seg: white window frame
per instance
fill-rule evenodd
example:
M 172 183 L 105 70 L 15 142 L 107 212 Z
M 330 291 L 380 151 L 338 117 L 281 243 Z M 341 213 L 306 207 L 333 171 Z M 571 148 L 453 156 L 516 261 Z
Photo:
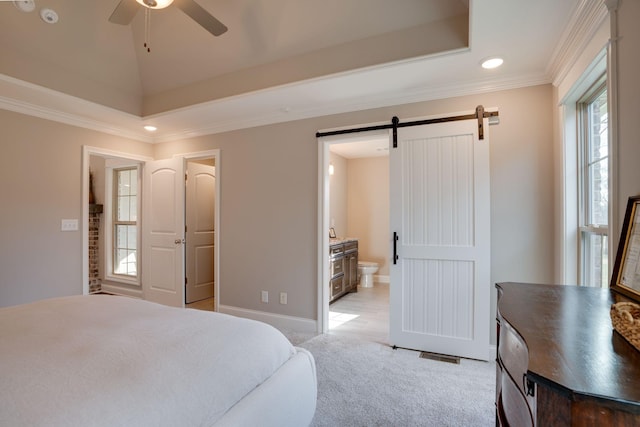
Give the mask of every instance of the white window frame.
M 589 164 L 590 160 L 590 150 L 591 120 L 588 109 L 590 104 L 598 98 L 604 90 L 608 93 L 606 74 L 602 73 L 583 94 L 577 102 L 576 113 L 578 128 L 577 134 L 578 156 L 578 226 L 577 230 L 578 248 L 578 282 L 585 286 L 593 286 L 587 282 L 588 260 L 592 255 L 588 249 L 587 235 L 595 236 L 601 238 L 606 237 L 607 262 L 607 277 L 600 287 L 608 287 L 608 278 L 612 270 L 611 259 L 611 248 L 610 229 L 611 219 L 608 214 L 607 224 L 595 224 L 590 217 L 591 210 L 589 193 L 594 190 L 590 188 L 590 169 Z M 611 173 L 611 141 L 608 137 L 608 153 L 606 159 L 608 166 L 607 200 L 608 204 L 607 210 L 610 214 L 611 194 L 611 181 L 609 177 Z M 607 114 L 609 122 L 611 118 L 609 103 Z
M 105 176 L 108 177 L 105 181 L 105 205 L 104 209 L 105 227 L 105 281 L 119 283 L 139 287 L 141 286 L 140 274 L 141 268 L 141 225 L 142 185 L 141 176 L 142 172 L 140 163 L 133 163 L 116 159 L 106 159 Z M 114 190 L 115 192 L 114 175 L 115 171 L 124 168 L 136 168 L 138 177 L 137 214 L 137 234 L 136 239 L 137 263 L 137 276 L 132 276 L 114 274 L 114 247 L 115 243 L 114 228 Z

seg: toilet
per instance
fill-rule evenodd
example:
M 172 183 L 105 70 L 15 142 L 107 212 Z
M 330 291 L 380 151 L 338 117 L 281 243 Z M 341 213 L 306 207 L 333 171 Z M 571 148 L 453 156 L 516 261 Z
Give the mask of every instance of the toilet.
M 360 276 L 360 286 L 364 288 L 368 288 L 373 287 L 373 274 L 378 271 L 378 263 L 374 262 L 360 261 L 358 263 L 358 272 Z

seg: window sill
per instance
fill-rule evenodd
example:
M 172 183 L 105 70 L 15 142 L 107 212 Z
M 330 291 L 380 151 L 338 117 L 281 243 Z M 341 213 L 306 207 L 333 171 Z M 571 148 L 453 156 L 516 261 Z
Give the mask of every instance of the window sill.
M 111 275 L 105 277 L 105 281 L 109 282 L 109 283 L 125 285 L 137 287 L 141 286 L 140 282 L 137 278 L 135 279 L 128 279 L 123 277 L 117 276 L 111 276 Z

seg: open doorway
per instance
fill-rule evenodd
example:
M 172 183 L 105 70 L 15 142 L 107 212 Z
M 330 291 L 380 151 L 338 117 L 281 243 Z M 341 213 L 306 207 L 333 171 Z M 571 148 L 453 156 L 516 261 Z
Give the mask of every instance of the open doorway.
M 215 158 L 200 158 L 187 160 L 186 169 L 185 222 L 185 301 L 186 307 L 213 311 L 215 304 L 214 292 L 215 274 L 215 261 L 216 183 Z
M 83 149 L 83 225 L 83 293 L 87 294 L 101 291 L 151 300 L 149 283 L 153 283 L 153 269 L 148 258 L 143 255 L 150 239 L 145 237 L 145 232 L 137 223 L 127 236 L 128 250 L 135 248 L 135 254 L 130 253 L 127 258 L 136 261 L 131 277 L 116 277 L 117 280 L 104 280 L 110 270 L 107 258 L 112 249 L 108 244 L 109 237 L 115 242 L 114 234 L 105 220 L 98 230 L 90 232 L 90 219 L 95 209 L 89 202 L 90 193 L 97 193 L 96 188 L 105 188 L 104 192 L 94 204 L 102 205 L 99 210 L 102 217 L 112 217 L 119 209 L 114 205 L 117 193 L 108 193 L 109 185 L 115 185 L 113 171 L 123 169 L 135 170 L 136 178 L 127 183 L 128 188 L 136 187 L 137 193 L 129 192 L 127 196 L 130 202 L 135 199 L 136 214 L 126 219 L 146 224 L 141 217 L 148 208 L 146 215 L 154 211 L 154 203 L 148 203 L 152 193 L 144 190 L 143 182 L 148 171 L 167 161 L 155 161 L 149 157 L 132 155 L 86 146 Z M 201 268 L 193 270 L 191 282 L 206 285 L 208 294 L 206 309 L 217 311 L 219 296 L 219 207 L 218 197 L 221 182 L 216 177 L 220 172 L 220 150 L 208 151 L 177 156 L 170 160 L 180 172 L 177 177 L 184 176 L 183 172 L 191 165 L 201 165 L 208 171 L 197 180 L 200 188 L 194 199 L 200 216 L 191 228 L 194 233 L 189 239 L 196 242 L 199 234 L 207 234 L 213 238 L 196 248 L 193 255 L 187 257 L 185 249 L 188 229 L 184 215 L 178 215 L 180 225 L 176 227 L 175 241 L 171 239 L 171 246 L 179 249 L 184 256 L 176 257 L 179 266 L 174 269 L 182 274 L 163 275 L 164 280 L 172 282 L 166 284 L 166 289 L 175 289 L 175 297 L 164 304 L 179 306 L 185 306 L 188 261 L 199 256 L 203 260 Z M 186 193 L 181 190 L 164 207 L 175 206 L 175 210 L 188 211 Z M 98 235 L 97 250 L 90 246 L 90 237 L 93 233 Z M 156 186 L 154 194 L 165 194 L 161 187 Z M 98 253 L 98 261 L 91 260 L 93 251 Z M 96 273 L 99 281 L 90 280 Z M 198 176 L 199 172 L 192 172 L 193 176 Z M 151 272 L 145 276 L 144 271 Z M 208 197 L 201 196 L 206 192 Z M 201 300 L 196 296 L 194 300 Z
M 384 132 L 345 136 L 327 142 L 328 166 L 324 172 L 327 176 L 327 206 L 323 209 L 327 214 L 328 225 L 336 237 L 330 238 L 323 251 L 331 254 L 328 261 L 331 266 L 328 273 L 331 284 L 326 310 L 328 314 L 326 332 L 334 334 L 356 335 L 381 342 L 387 342 L 389 325 L 389 134 Z M 357 287 L 350 287 L 349 283 L 355 271 L 350 272 L 353 242 L 357 242 Z M 335 267 L 336 262 L 343 262 L 345 279 L 340 278 L 340 269 Z M 335 289 L 342 281 L 344 291 L 336 298 Z M 342 247 L 344 255 L 341 260 L 339 256 Z
M 143 294 L 140 278 L 140 242 L 141 238 L 140 221 L 141 206 L 140 189 L 142 164 L 152 159 L 145 156 L 139 156 L 91 147 L 83 146 L 83 210 L 83 221 L 82 225 L 83 237 L 83 294 L 104 292 L 121 294 L 141 298 Z

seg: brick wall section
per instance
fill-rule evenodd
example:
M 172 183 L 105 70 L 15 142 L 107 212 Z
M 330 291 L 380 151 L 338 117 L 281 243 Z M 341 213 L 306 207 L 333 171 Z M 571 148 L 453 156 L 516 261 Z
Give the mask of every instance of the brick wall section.
M 92 293 L 101 291 L 101 282 L 99 268 L 99 241 L 100 219 L 101 213 L 95 212 L 90 212 L 89 215 L 89 292 Z

